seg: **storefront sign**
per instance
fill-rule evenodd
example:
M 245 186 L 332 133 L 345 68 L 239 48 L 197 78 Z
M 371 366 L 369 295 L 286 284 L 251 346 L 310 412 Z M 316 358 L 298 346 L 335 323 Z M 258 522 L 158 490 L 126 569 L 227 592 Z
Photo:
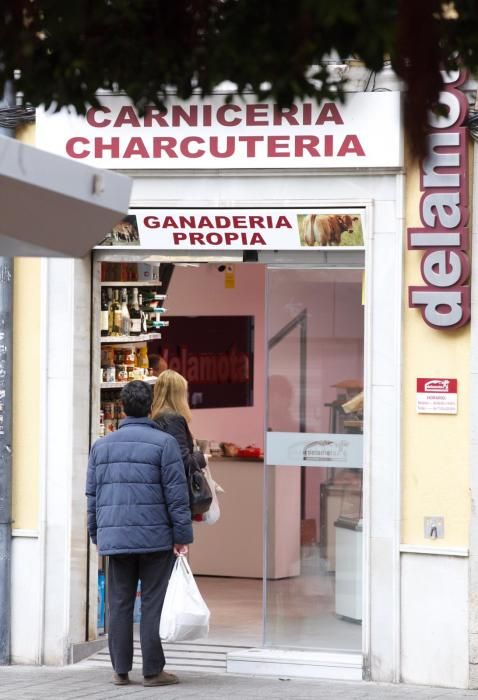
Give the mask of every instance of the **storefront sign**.
M 326 102 L 318 104 L 313 100 L 282 109 L 271 103 L 257 103 L 254 96 L 248 95 L 226 104 L 226 95 L 216 95 L 202 101 L 197 95 L 184 103 L 170 96 L 163 111 L 147 105 L 142 118 L 124 97 L 101 96 L 102 108 L 90 108 L 84 118 L 63 111 L 55 115 L 47 115 L 39 109 L 36 124 L 36 143 L 40 148 L 104 168 L 178 169 L 189 168 L 293 168 L 401 167 L 402 162 L 400 115 L 400 95 L 399 91 L 349 93 L 345 104 Z
M 463 125 L 467 115 L 468 107 L 467 98 L 458 88 L 464 81 L 467 75 L 456 72 L 452 74 L 444 74 L 447 89 L 440 94 L 440 101 L 450 109 L 447 117 L 429 116 L 428 155 L 420 164 L 421 189 L 423 193 L 420 203 L 420 214 L 422 228 L 408 228 L 408 249 L 425 251 L 421 263 L 421 273 L 425 286 L 409 286 L 409 306 L 420 308 L 424 321 L 433 328 L 442 329 L 459 328 L 470 320 L 470 286 L 467 282 L 470 273 L 468 217 L 468 181 L 467 130 Z
M 273 432 L 267 432 L 266 441 L 266 457 L 268 465 L 285 466 L 303 466 L 336 468 L 363 469 L 363 436 L 351 434 L 332 434 Z
M 153 250 L 188 249 L 194 250 L 221 249 L 295 250 L 321 247 L 362 248 L 364 244 L 365 210 L 324 209 L 163 209 L 137 209 L 131 211 L 129 216 L 109 233 L 98 247 L 112 246 L 119 248 L 140 247 Z
M 457 379 L 441 378 L 417 378 L 417 386 L 416 405 L 417 413 L 430 413 L 453 414 L 457 414 Z

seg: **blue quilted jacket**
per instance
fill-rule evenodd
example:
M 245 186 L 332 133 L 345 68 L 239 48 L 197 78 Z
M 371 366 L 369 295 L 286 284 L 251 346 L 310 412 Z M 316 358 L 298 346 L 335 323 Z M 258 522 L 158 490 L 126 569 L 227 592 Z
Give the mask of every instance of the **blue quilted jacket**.
M 181 454 L 176 440 L 159 429 L 156 423 L 149 419 L 128 417 L 121 422 L 118 430 L 96 441 L 90 452 L 86 489 L 88 504 L 88 531 L 93 543 L 97 544 L 99 553 L 105 555 L 152 552 L 171 549 L 174 544 L 190 544 L 193 538 L 189 496 Z

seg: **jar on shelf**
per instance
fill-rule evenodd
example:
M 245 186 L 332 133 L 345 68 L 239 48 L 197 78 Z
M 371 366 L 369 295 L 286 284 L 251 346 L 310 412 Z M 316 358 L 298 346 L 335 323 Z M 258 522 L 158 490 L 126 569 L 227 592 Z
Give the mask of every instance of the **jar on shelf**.
M 147 348 L 146 346 L 141 346 L 139 349 L 137 357 L 137 366 L 146 370 L 149 368 L 149 361 L 148 357 Z
M 124 348 L 120 347 L 119 348 L 115 348 L 114 355 L 114 360 L 116 365 L 121 365 L 125 364 L 125 352 Z
M 114 419 L 115 417 L 115 406 L 113 401 L 105 401 L 102 405 L 105 419 Z
M 115 364 L 114 360 L 115 354 L 113 346 L 109 345 L 102 345 L 101 350 L 101 366 L 106 367 L 112 364 Z
M 124 350 L 123 361 L 124 364 L 129 367 L 134 367 L 137 363 L 136 352 L 134 347 L 130 347 L 132 348 L 127 348 Z
M 127 365 L 121 364 L 123 365 L 116 365 L 116 380 L 119 382 L 126 382 L 128 379 L 128 369 Z
M 111 383 L 115 382 L 116 380 L 116 367 L 113 363 L 113 365 L 106 367 L 105 380 L 106 382 Z

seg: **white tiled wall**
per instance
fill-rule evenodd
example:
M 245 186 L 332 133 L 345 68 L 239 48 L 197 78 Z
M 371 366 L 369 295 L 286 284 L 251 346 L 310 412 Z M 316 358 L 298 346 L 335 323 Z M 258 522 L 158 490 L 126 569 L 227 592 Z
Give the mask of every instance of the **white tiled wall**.
M 59 260 L 49 260 L 47 268 L 48 282 L 48 315 L 47 410 L 48 414 L 47 425 L 46 557 L 44 658 L 46 663 L 67 663 L 70 643 L 84 641 L 86 584 L 86 529 L 84 479 L 88 456 L 90 324 L 90 292 L 89 279 L 90 261 Z
M 39 560 L 40 552 L 38 537 L 14 537 L 12 541 L 12 563 L 11 578 L 12 582 L 11 599 L 11 663 L 16 664 L 36 664 L 40 662 L 39 655 L 41 628 L 41 610 L 40 564 Z M 25 569 L 25 562 L 28 562 L 28 570 Z
M 468 688 L 468 559 L 464 557 L 453 557 L 413 554 L 402 554 L 402 671 L 401 678 L 405 683 Z

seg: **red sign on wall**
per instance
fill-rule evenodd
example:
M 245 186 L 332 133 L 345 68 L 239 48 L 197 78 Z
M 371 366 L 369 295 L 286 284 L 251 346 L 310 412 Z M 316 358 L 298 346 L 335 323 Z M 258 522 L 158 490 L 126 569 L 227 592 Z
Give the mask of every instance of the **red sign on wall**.
M 417 378 L 416 399 L 417 413 L 432 413 L 453 414 L 457 414 L 457 379 L 453 378 L 438 378 Z

